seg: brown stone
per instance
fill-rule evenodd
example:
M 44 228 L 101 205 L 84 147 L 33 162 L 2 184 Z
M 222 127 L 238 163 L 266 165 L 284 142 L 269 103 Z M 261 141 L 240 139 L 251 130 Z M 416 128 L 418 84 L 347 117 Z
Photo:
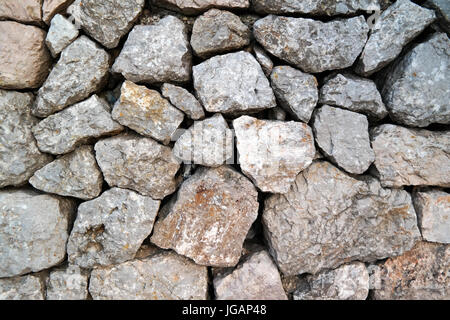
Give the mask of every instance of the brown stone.
M 43 19 L 45 23 L 49 24 L 51 20 L 56 14 L 61 12 L 67 8 L 74 0 L 44 0 L 43 6 L 42 9 L 43 15 Z
M 0 0 L 0 19 L 11 20 L 15 20 L 20 22 L 29 23 L 40 23 L 42 16 L 41 12 L 42 0 Z

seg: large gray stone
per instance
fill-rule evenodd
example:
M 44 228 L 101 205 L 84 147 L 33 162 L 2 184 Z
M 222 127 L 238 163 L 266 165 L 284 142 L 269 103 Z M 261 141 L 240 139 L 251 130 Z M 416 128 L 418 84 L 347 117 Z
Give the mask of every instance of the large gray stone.
M 201 12 L 205 11 L 211 8 L 236 9 L 243 9 L 248 8 L 250 4 L 250 0 L 152 0 L 153 4 L 184 13 L 185 14 L 197 14 Z
M 0 279 L 0 300 L 44 300 L 45 296 L 44 295 L 45 287 L 42 281 L 39 276 L 33 275 L 25 275 L 25 276 L 10 278 L 6 278 Z
M 199 120 L 205 118 L 205 113 L 202 106 L 195 97 L 195 96 L 185 89 L 168 83 L 164 83 L 161 88 L 162 95 L 166 98 L 177 108 L 182 111 L 190 118 L 194 120 Z
M 58 13 L 52 20 L 45 42 L 51 53 L 54 58 L 64 49 L 78 37 L 79 32 L 75 25 L 63 16 Z
M 46 283 L 46 300 L 86 300 L 88 297 L 88 283 L 89 273 L 80 269 L 79 267 L 72 265 L 51 271 L 48 276 Z

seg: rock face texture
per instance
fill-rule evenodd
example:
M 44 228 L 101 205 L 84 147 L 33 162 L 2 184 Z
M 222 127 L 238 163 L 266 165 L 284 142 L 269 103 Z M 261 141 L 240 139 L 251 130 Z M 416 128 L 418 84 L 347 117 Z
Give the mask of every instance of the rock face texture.
M 28 23 L 34 23 L 38 24 L 42 17 L 41 8 L 42 0 L 23 0 L 19 1 L 15 0 L 3 0 L 0 4 L 0 20 L 15 20 L 19 22 Z
M 38 276 L 30 275 L 26 275 L 21 277 L 8 278 L 4 278 L 0 279 L 0 300 L 44 300 L 44 285 L 42 281 Z
M 49 24 L 53 17 L 58 13 L 60 13 L 64 11 L 74 0 L 43 0 L 42 10 L 43 16 L 43 21 L 48 24 Z
M 251 226 L 258 214 L 257 192 L 249 180 L 242 175 L 227 166 L 222 166 L 218 168 L 200 168 L 188 179 L 182 184 L 175 197 L 160 211 L 158 220 L 155 224 L 151 242 L 164 249 L 171 249 L 194 260 L 196 264 L 227 267 L 235 266 L 239 260 L 244 240 Z
M 346 19 L 335 20 L 325 23 L 310 19 L 285 17 L 270 15 L 255 22 L 253 29 L 256 40 L 270 53 L 279 58 L 301 69 L 302 71 L 316 73 L 328 70 L 347 68 L 352 65 L 363 49 L 366 41 L 369 28 L 363 16 Z
M 0 190 L 0 278 L 14 276 L 42 270 L 58 264 L 63 261 L 66 253 L 66 244 L 68 237 L 68 231 L 75 207 L 74 201 L 54 196 L 42 194 L 26 189 L 16 189 L 14 190 Z
M 413 129 L 406 128 L 389 124 L 385 124 L 372 129 L 371 134 L 371 141 L 373 149 L 375 153 L 375 165 L 377 173 L 383 186 L 388 187 L 398 187 L 410 185 L 430 185 L 446 187 L 450 186 L 450 131 L 443 132 Z
M 292 121 L 288 122 L 274 121 L 266 121 L 247 116 L 243 116 L 233 121 L 235 132 L 237 139 L 237 147 L 239 154 L 239 162 L 242 170 L 255 184 L 260 189 L 265 192 L 282 193 L 288 192 L 290 186 L 294 181 L 298 173 L 309 166 L 312 162 L 315 152 L 313 137 L 311 128 L 306 124 Z
M 255 56 L 255 57 L 261 66 L 265 75 L 268 76 L 271 74 L 273 67 L 273 63 L 270 57 L 260 46 L 256 45 L 255 44 L 253 48 Z
M 95 269 L 91 275 L 89 288 L 89 292 L 95 300 L 127 300 L 131 299 L 150 300 L 205 300 L 207 297 L 207 287 L 208 279 L 207 268 L 195 264 L 190 260 L 171 252 L 162 252 L 141 260 L 135 260 L 123 263 L 116 266 Z
M 202 106 L 195 97 L 195 96 L 185 89 L 168 83 L 164 83 L 161 89 L 162 95 L 170 101 L 175 107 L 184 112 L 187 116 L 193 120 L 199 120 L 205 118 L 205 113 Z
M 427 41 L 418 45 L 401 59 L 386 79 L 382 92 L 384 100 L 389 110 L 390 116 L 398 123 L 416 127 L 425 127 L 432 123 L 437 123 L 446 124 L 450 123 L 450 88 L 447 84 L 450 80 L 450 41 L 448 37 L 445 33 L 437 33 Z
M 88 280 L 89 274 L 76 266 L 68 266 L 68 267 L 50 272 L 46 284 L 46 300 L 85 300 L 88 296 Z
M 9 89 L 22 89 L 37 88 L 41 86 L 48 74 L 51 63 L 51 56 L 45 45 L 46 32 L 38 27 L 25 25 L 11 21 L 0 21 L 0 43 L 2 44 L 0 52 L 0 88 Z
M 33 173 L 51 161 L 52 157 L 39 151 L 32 133 L 32 127 L 38 123 L 38 119 L 31 115 L 31 108 L 34 98 L 32 94 L 13 91 L 0 90 L 0 188 L 8 186 L 17 186 L 25 183 Z
M 73 24 L 67 19 L 61 15 L 57 14 L 52 20 L 45 42 L 51 53 L 54 58 L 64 49 L 78 37 L 79 32 L 75 25 Z
M 156 5 L 165 7 L 169 9 L 179 11 L 185 14 L 195 14 L 209 9 L 215 7 L 215 8 L 234 9 L 241 9 L 248 8 L 250 4 L 250 0 L 151 0 Z
M 346 174 L 327 162 L 317 161 L 297 176 L 295 183 L 286 195 L 271 195 L 265 202 L 263 217 L 266 238 L 269 244 L 271 253 L 283 273 L 290 275 L 305 273 L 316 273 L 324 269 L 333 268 L 349 261 L 371 261 L 401 254 L 411 248 L 420 236 L 416 216 L 410 195 L 405 191 L 398 189 L 384 189 L 376 179 L 365 175 L 359 180 Z

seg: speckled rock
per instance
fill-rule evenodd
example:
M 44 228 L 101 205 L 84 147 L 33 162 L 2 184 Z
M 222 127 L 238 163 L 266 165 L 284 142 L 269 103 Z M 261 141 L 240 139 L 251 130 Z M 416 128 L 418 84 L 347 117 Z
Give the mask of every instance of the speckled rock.
M 269 55 L 258 45 L 254 45 L 253 48 L 256 60 L 258 61 L 262 68 L 264 73 L 266 76 L 270 76 L 271 73 L 273 68 L 273 63 Z
M 269 83 L 256 59 L 248 52 L 240 51 L 235 53 L 231 53 L 211 58 L 200 64 L 193 67 L 193 73 L 194 87 L 198 97 L 205 109 L 210 112 L 220 112 L 224 114 L 234 114 L 255 112 L 276 106 L 275 97 Z
M 266 199 L 262 218 L 265 235 L 272 255 L 283 273 L 290 275 L 305 273 L 317 273 L 325 269 L 335 268 L 342 264 L 355 260 L 364 261 L 372 261 L 398 255 L 410 249 L 420 237 L 416 216 L 410 196 L 406 191 L 398 189 L 383 189 L 377 180 L 369 176 L 362 176 L 357 180 L 325 161 L 316 161 L 299 175 L 288 193 L 284 195 L 273 195 Z
M 35 171 L 39 169 L 52 160 L 51 156 L 41 153 L 38 148 L 32 133 L 32 127 L 38 123 L 38 119 L 31 115 L 31 107 L 34 98 L 32 94 L 13 91 L 0 90 L 0 188 L 11 185 L 15 186 L 23 184 L 32 176 Z
M 51 56 L 45 44 L 46 32 L 38 27 L 26 25 L 11 21 L 0 21 L 0 43 L 2 44 L 0 52 L 0 88 L 9 89 L 20 89 L 37 88 L 42 85 L 48 75 L 51 64 Z
M 161 88 L 162 95 L 166 98 L 177 108 L 182 111 L 190 118 L 194 120 L 199 120 L 205 118 L 205 113 L 202 106 L 195 97 L 195 96 L 185 89 L 168 83 L 164 83 Z
M 64 268 L 54 270 L 50 272 L 46 282 L 46 300 L 86 300 L 88 297 L 88 283 L 89 273 L 80 269 L 79 267 L 71 265 Z
M 50 116 L 39 122 L 32 130 L 37 142 L 39 149 L 44 152 L 55 154 L 63 154 L 75 150 L 77 146 L 88 142 L 94 138 L 117 133 L 123 130 L 123 127 L 111 118 L 110 108 L 106 101 L 94 95 L 88 99 Z
M 100 89 L 105 82 L 109 67 L 109 54 L 86 36 L 81 36 L 62 51 L 60 58 L 43 85 L 39 90 L 36 102 L 33 110 L 33 114 L 40 117 L 46 117 L 88 97 L 94 92 Z
M 240 263 L 234 271 L 227 275 L 214 277 L 214 287 L 216 299 L 221 300 L 286 300 L 287 298 L 281 283 L 280 275 L 276 266 L 269 255 L 266 251 L 262 251 L 251 254 L 245 261 Z
M 128 80 L 135 82 L 143 82 L 147 83 L 162 82 L 186 82 L 190 80 L 190 73 L 192 62 L 192 58 L 187 34 L 183 22 L 173 16 L 168 16 L 153 25 L 136 25 L 129 34 L 122 50 L 119 56 L 116 60 L 112 68 L 113 72 L 120 73 Z
M 48 24 L 49 24 L 53 17 L 58 13 L 63 13 L 65 10 L 74 0 L 43 0 L 42 12 L 43 14 L 43 21 Z
M 270 76 L 271 84 L 278 102 L 282 108 L 294 117 L 294 119 L 303 121 L 307 123 L 309 121 L 313 111 L 318 101 L 318 87 L 317 79 L 313 76 L 302 72 L 289 66 L 278 66 L 272 69 L 272 72 Z
M 321 88 L 320 93 L 319 103 L 344 108 L 348 110 L 365 114 L 371 119 L 378 120 L 382 119 L 387 116 L 388 112 L 383 102 L 380 94 L 375 84 L 372 80 L 360 77 L 350 74 L 339 74 L 327 80 Z
M 10 278 L 4 278 L 0 279 L 0 300 L 44 300 L 44 294 L 45 288 L 43 283 L 39 276 L 33 275 L 25 275 L 25 276 Z
M 257 192 L 249 180 L 239 173 L 226 166 L 215 168 L 199 167 L 193 175 L 183 182 L 176 195 L 159 213 L 159 218 L 155 224 L 151 242 L 164 249 L 170 248 L 181 254 L 193 259 L 197 264 L 225 267 L 235 266 L 238 262 L 240 257 L 244 240 L 251 226 L 258 214 Z
M 58 13 L 52 20 L 45 42 L 51 53 L 54 58 L 64 49 L 78 37 L 79 32 L 75 25 L 63 16 Z
M 75 208 L 75 203 L 70 200 L 55 196 L 40 194 L 34 191 L 26 189 L 19 189 L 9 190 L 0 190 L 0 278 L 14 276 L 42 270 L 58 264 L 64 260 L 66 252 L 66 243 L 68 236 L 68 230 Z
M 300 18 L 285 17 L 269 15 L 255 22 L 253 28 L 253 32 L 256 39 L 268 52 L 281 59 L 299 68 L 305 72 L 317 73 L 322 71 L 347 68 L 353 64 L 361 52 L 364 47 L 369 29 L 363 16 L 354 17 L 347 19 L 338 19 L 326 23 L 310 19 Z
M 385 124 L 371 129 L 371 141 L 372 147 L 375 153 L 375 160 L 376 174 L 378 175 L 383 186 L 388 187 L 400 187 L 406 185 L 431 185 L 447 187 L 450 186 L 450 131 L 430 131 L 422 129 L 411 129 L 389 124 Z
M 333 270 L 328 271 L 324 271 L 316 275 L 308 275 L 305 282 L 294 292 L 293 296 L 294 300 L 364 300 L 367 298 L 369 291 L 369 274 L 364 263 L 358 262 L 343 265 Z
M 2 0 L 0 3 L 0 20 L 14 20 L 19 22 L 28 23 L 40 24 L 42 17 L 41 7 L 43 0 L 19 0 L 21 1 L 13 0 Z
M 450 124 L 450 88 L 448 84 L 450 81 L 450 41 L 448 37 L 445 33 L 437 33 L 425 42 L 418 45 L 404 56 L 386 78 L 382 92 L 383 97 L 391 117 L 395 122 L 410 126 L 425 127 L 432 123 Z
M 179 162 L 175 159 L 170 148 L 161 145 L 152 139 L 130 134 L 124 134 L 101 140 L 95 144 L 95 148 L 97 161 L 103 173 L 105 180 L 111 187 L 115 186 L 135 190 L 143 195 L 150 196 L 154 199 L 162 199 L 175 191 L 177 184 L 177 180 L 175 176 L 180 166 Z
M 312 162 L 315 152 L 314 140 L 311 128 L 307 125 L 303 123 L 291 121 L 287 122 L 279 121 L 260 120 L 249 116 L 243 116 L 233 121 L 233 125 L 237 139 L 237 149 L 239 153 L 239 161 L 242 172 L 248 176 L 255 184 L 260 189 L 265 192 L 280 193 L 286 193 L 295 179 L 298 173 L 309 166 Z
M 396 58 L 400 54 L 403 47 L 434 21 L 436 17 L 433 11 L 422 7 L 408 0 L 398 0 L 387 9 L 381 13 L 381 15 L 376 21 L 369 38 L 359 59 L 356 71 L 365 76 L 368 76 L 381 69 Z
M 145 86 L 139 86 L 129 81 L 125 81 L 122 86 L 120 98 L 116 103 L 112 112 L 112 118 L 121 124 L 130 128 L 144 136 L 151 137 L 165 144 L 168 144 L 176 130 L 183 120 L 184 116 L 182 112 L 170 104 L 169 101 L 161 97 L 160 93 L 154 90 L 147 89 Z
M 201 12 L 205 11 L 211 8 L 236 9 L 243 9 L 248 8 L 250 4 L 250 0 L 152 0 L 153 4 L 184 13 L 185 14 L 197 14 Z
M 91 0 L 77 0 L 67 9 L 67 13 L 73 16 L 76 23 L 82 27 L 85 32 L 104 46 L 108 48 L 113 48 L 117 46 L 122 36 L 128 33 L 144 7 L 145 0 L 130 0 L 126 1 L 118 0 L 109 0 L 105 1 Z
M 63 196 L 69 196 L 87 200 L 97 197 L 101 193 L 103 181 L 101 172 L 96 162 L 92 146 L 85 145 L 78 148 L 74 151 L 55 160 L 34 173 L 28 182 L 35 188 L 45 192 L 57 194 Z
M 207 268 L 195 264 L 190 260 L 171 252 L 161 252 L 144 259 L 126 262 L 116 266 L 96 269 L 92 272 L 90 280 L 89 291 L 95 300 L 206 300 L 208 292 L 208 277 Z
M 173 150 L 173 154 L 182 161 L 189 164 L 196 164 L 205 166 L 216 167 L 223 164 L 233 156 L 233 132 L 229 128 L 226 121 L 220 113 L 202 121 L 196 121 L 186 132 L 185 131 L 175 143 Z

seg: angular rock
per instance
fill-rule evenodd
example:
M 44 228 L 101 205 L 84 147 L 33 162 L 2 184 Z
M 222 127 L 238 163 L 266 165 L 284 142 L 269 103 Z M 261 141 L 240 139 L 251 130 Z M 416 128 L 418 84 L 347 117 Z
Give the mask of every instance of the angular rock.
M 75 222 L 67 244 L 67 250 L 69 263 L 75 264 L 83 268 L 90 268 L 98 266 L 105 266 L 122 263 L 133 258 L 143 242 L 152 231 L 154 221 L 159 208 L 160 202 L 126 189 L 114 188 L 106 191 L 98 198 L 80 204 Z
M 402 48 L 434 21 L 436 17 L 433 11 L 422 7 L 408 0 L 398 0 L 382 13 L 371 30 L 370 36 L 359 59 L 356 71 L 364 76 L 368 76 L 381 69 L 395 59 L 401 52 Z
M 350 173 L 357 174 L 361 174 L 366 171 L 375 159 L 375 154 L 371 147 L 368 128 L 369 124 L 366 116 L 358 113 L 325 105 L 320 108 L 315 112 L 312 126 L 314 133 L 315 139 L 323 154 L 327 156 L 331 161 Z
M 197 18 L 193 26 L 192 34 L 190 43 L 195 54 L 200 57 L 206 58 L 219 53 L 240 49 L 246 46 L 250 43 L 250 37 L 251 33 L 247 26 L 240 20 L 239 16 L 227 11 L 211 9 Z
M 67 9 L 67 13 L 73 16 L 74 20 L 82 27 L 84 31 L 107 48 L 115 48 L 118 44 L 122 36 L 128 33 L 144 7 L 145 0 L 127 0 L 129 1 L 115 0 L 102 1 L 94 0 L 77 0 Z
M 389 124 L 385 124 L 371 129 L 371 141 L 372 147 L 375 153 L 375 160 L 376 174 L 378 175 L 383 186 L 396 188 L 408 185 L 430 185 L 446 187 L 450 187 L 450 131 L 441 132 L 406 128 Z
M 287 115 L 286 111 L 279 107 L 276 107 L 269 110 L 269 119 L 275 120 L 279 120 L 283 121 L 286 119 Z
M 153 4 L 160 6 L 173 10 L 181 12 L 185 14 L 197 14 L 201 12 L 205 11 L 211 8 L 234 9 L 243 9 L 248 8 L 250 4 L 250 0 L 152 0 Z
M 112 68 L 113 72 L 120 73 L 128 80 L 135 82 L 155 83 L 156 82 L 186 82 L 190 80 L 190 73 L 192 62 L 192 57 L 186 31 L 183 22 L 173 16 L 168 16 L 153 25 L 138 25 L 133 28 L 129 35 L 119 56 L 116 60 Z
M 168 147 L 161 145 L 152 139 L 130 134 L 123 134 L 98 141 L 95 146 L 96 158 L 106 181 L 111 187 L 115 186 L 134 190 L 144 195 L 152 197 L 154 199 L 162 199 L 166 196 L 174 192 L 177 186 L 177 180 L 175 176 L 180 166 L 178 162 L 172 154 L 172 150 Z
M 151 242 L 160 247 L 166 249 L 170 248 L 181 254 L 193 259 L 197 264 L 224 267 L 234 266 L 238 263 L 241 253 L 244 240 L 252 224 L 257 217 L 258 213 L 257 191 L 250 181 L 241 174 L 226 166 L 215 168 L 199 167 L 193 175 L 183 182 L 176 195 L 159 213 L 159 218 L 155 224 Z
M 300 18 L 285 17 L 270 15 L 255 22 L 253 29 L 254 35 L 257 41 L 271 54 L 299 68 L 305 72 L 309 72 L 316 73 L 328 70 L 341 69 L 349 67 L 353 64 L 363 49 L 366 41 L 369 28 L 363 16 L 354 17 L 347 19 L 338 19 L 326 23 L 310 19 Z
M 34 191 L 26 189 L 17 189 L 13 190 L 0 190 L 0 277 L 9 277 L 42 270 L 58 264 L 64 260 L 66 249 L 66 242 L 68 238 L 68 230 L 75 207 L 75 203 L 70 200 L 52 195 L 40 194 Z
M 269 83 L 256 59 L 249 52 L 239 51 L 241 52 L 231 53 L 211 58 L 200 64 L 193 67 L 193 73 L 194 87 L 198 97 L 205 109 L 210 112 L 219 112 L 225 114 L 234 114 L 255 112 L 276 106 L 275 97 Z
M 19 0 L 21 1 L 13 0 L 2 0 L 0 3 L 0 20 L 14 20 L 25 23 L 31 23 L 40 24 L 42 16 L 41 9 L 42 4 L 42 0 Z
M 44 300 L 44 293 L 45 289 L 44 285 L 39 276 L 33 275 L 25 275 L 25 276 L 10 278 L 6 278 L 0 279 L 0 300 Z
M 324 271 L 316 275 L 309 275 L 306 279 L 306 283 L 302 284 L 293 294 L 294 300 L 364 300 L 367 298 L 369 291 L 369 274 L 364 263 L 358 262 L 343 265 L 333 270 L 328 271 Z
M 325 161 L 316 161 L 299 175 L 288 193 L 284 195 L 273 195 L 266 199 L 264 211 L 262 216 L 265 234 L 270 250 L 281 271 L 287 275 L 294 275 L 304 273 L 317 273 L 325 269 L 335 268 L 342 264 L 356 260 L 363 261 L 372 261 L 398 255 L 412 248 L 414 244 L 420 237 L 416 216 L 409 193 L 400 189 L 383 189 L 375 178 L 364 175 L 357 180 Z
M 199 120 L 205 118 L 205 113 L 202 106 L 195 97 L 195 96 L 185 89 L 165 82 L 161 88 L 162 95 L 170 101 L 175 107 L 182 111 L 190 118 L 194 120 Z
M 229 159 L 233 157 L 233 132 L 229 128 L 226 122 L 221 114 L 215 114 L 214 116 L 202 121 L 197 121 L 184 133 L 180 137 L 175 143 L 173 150 L 173 154 L 187 164 L 196 164 L 205 166 L 216 167 L 222 165 Z
M 79 198 L 85 200 L 91 199 L 96 197 L 101 193 L 103 181 L 102 174 L 96 162 L 92 146 L 85 145 L 78 148 L 74 151 L 55 160 L 34 173 L 29 182 L 33 187 L 48 193 L 52 193 L 64 196 L 69 196 Z
M 424 240 L 449 244 L 450 242 L 450 194 L 444 191 L 437 189 L 420 190 L 420 189 L 413 192 L 413 202 L 417 213 L 420 231 Z
M 373 266 L 371 269 L 370 277 L 372 293 L 371 298 L 377 300 L 450 300 L 450 279 L 449 275 L 450 265 L 450 246 L 423 242 L 418 242 L 413 249 L 398 257 L 391 258 L 382 264 Z
M 128 300 L 132 299 L 145 300 L 206 300 L 208 292 L 208 275 L 207 268 L 195 264 L 190 260 L 171 252 L 162 252 L 144 259 L 129 261 L 116 266 L 95 269 L 92 273 L 90 280 L 89 290 L 94 300 Z
M 43 120 L 33 127 L 33 133 L 37 141 L 38 146 L 41 151 L 53 154 L 62 154 L 70 152 L 74 150 L 80 145 L 90 142 L 92 139 L 107 135 L 116 134 L 123 130 L 123 127 L 111 118 L 110 108 L 106 101 L 94 95 L 88 99 L 50 116 Z
M 42 87 L 39 89 L 37 99 L 33 110 L 33 114 L 40 117 L 46 117 L 71 105 L 87 98 L 102 87 L 106 79 L 109 68 L 109 54 L 98 45 L 85 36 L 81 36 L 62 51 L 59 61 L 54 67 Z
M 344 108 L 348 110 L 365 114 L 371 119 L 378 120 L 382 119 L 387 116 L 388 112 L 384 104 L 375 84 L 372 80 L 348 74 L 339 74 L 327 80 L 321 88 L 320 93 L 319 103 Z
M 271 74 L 273 67 L 273 63 L 270 57 L 260 46 L 256 45 L 254 45 L 253 49 L 256 59 L 259 63 L 260 64 L 265 75 L 268 76 Z
M 287 300 L 286 294 L 283 288 L 278 270 L 267 251 L 261 251 L 254 253 L 239 265 L 233 272 L 228 275 L 215 277 L 214 280 L 214 289 L 217 300 Z
M 237 149 L 239 153 L 239 161 L 242 172 L 250 178 L 258 188 L 265 192 L 280 193 L 287 193 L 297 174 L 309 166 L 312 162 L 315 152 L 314 140 L 311 128 L 305 123 L 290 121 L 290 122 L 262 120 L 247 116 L 243 116 L 233 121 L 233 125 L 237 140 Z
M 276 97 L 281 107 L 294 117 L 294 119 L 309 122 L 312 113 L 318 101 L 318 83 L 316 78 L 312 75 L 306 74 L 289 66 L 278 66 L 273 69 L 270 78 L 272 87 Z
M 425 5 L 433 9 L 434 9 L 436 14 L 439 19 L 439 23 L 442 28 L 448 33 L 446 34 L 450 34 L 450 3 L 446 0 L 430 0 L 426 1 Z
M 88 297 L 88 282 L 89 274 L 76 266 L 68 266 L 68 267 L 51 271 L 46 282 L 46 300 L 86 300 Z
M 46 32 L 38 27 L 25 25 L 11 21 L 0 21 L 0 42 L 2 45 L 0 52 L 0 88 L 9 89 L 21 89 L 36 88 L 42 85 L 48 75 L 51 64 L 51 57 L 45 44 Z
M 16 186 L 23 184 L 32 176 L 35 171 L 39 169 L 52 160 L 51 156 L 41 153 L 38 148 L 32 133 L 32 127 L 38 123 L 38 119 L 31 115 L 31 107 L 34 99 L 32 94 L 13 91 L 0 90 L 0 188 L 11 185 Z
M 432 123 L 450 124 L 450 89 L 448 85 L 450 81 L 450 41 L 448 37 L 445 33 L 437 33 L 427 41 L 418 45 L 404 56 L 386 78 L 382 92 L 383 97 L 392 119 L 398 123 L 404 124 L 409 126 L 424 127 Z
M 50 51 L 53 57 L 55 57 L 64 49 L 78 37 L 79 32 L 77 28 L 67 19 L 63 15 L 58 14 L 52 19 L 48 34 L 47 32 L 46 44 Z
M 182 112 L 171 105 L 166 99 L 162 98 L 159 92 L 148 89 L 144 86 L 139 86 L 129 81 L 125 81 L 122 86 L 120 98 L 116 103 L 112 112 L 112 118 L 121 124 L 134 130 L 144 136 L 151 137 L 165 144 L 168 144 L 176 130 L 183 120 L 184 116 Z
M 75 0 L 43 0 L 42 12 L 43 16 L 43 21 L 47 24 L 51 23 L 50 22 L 57 13 L 63 13 L 64 10 Z

